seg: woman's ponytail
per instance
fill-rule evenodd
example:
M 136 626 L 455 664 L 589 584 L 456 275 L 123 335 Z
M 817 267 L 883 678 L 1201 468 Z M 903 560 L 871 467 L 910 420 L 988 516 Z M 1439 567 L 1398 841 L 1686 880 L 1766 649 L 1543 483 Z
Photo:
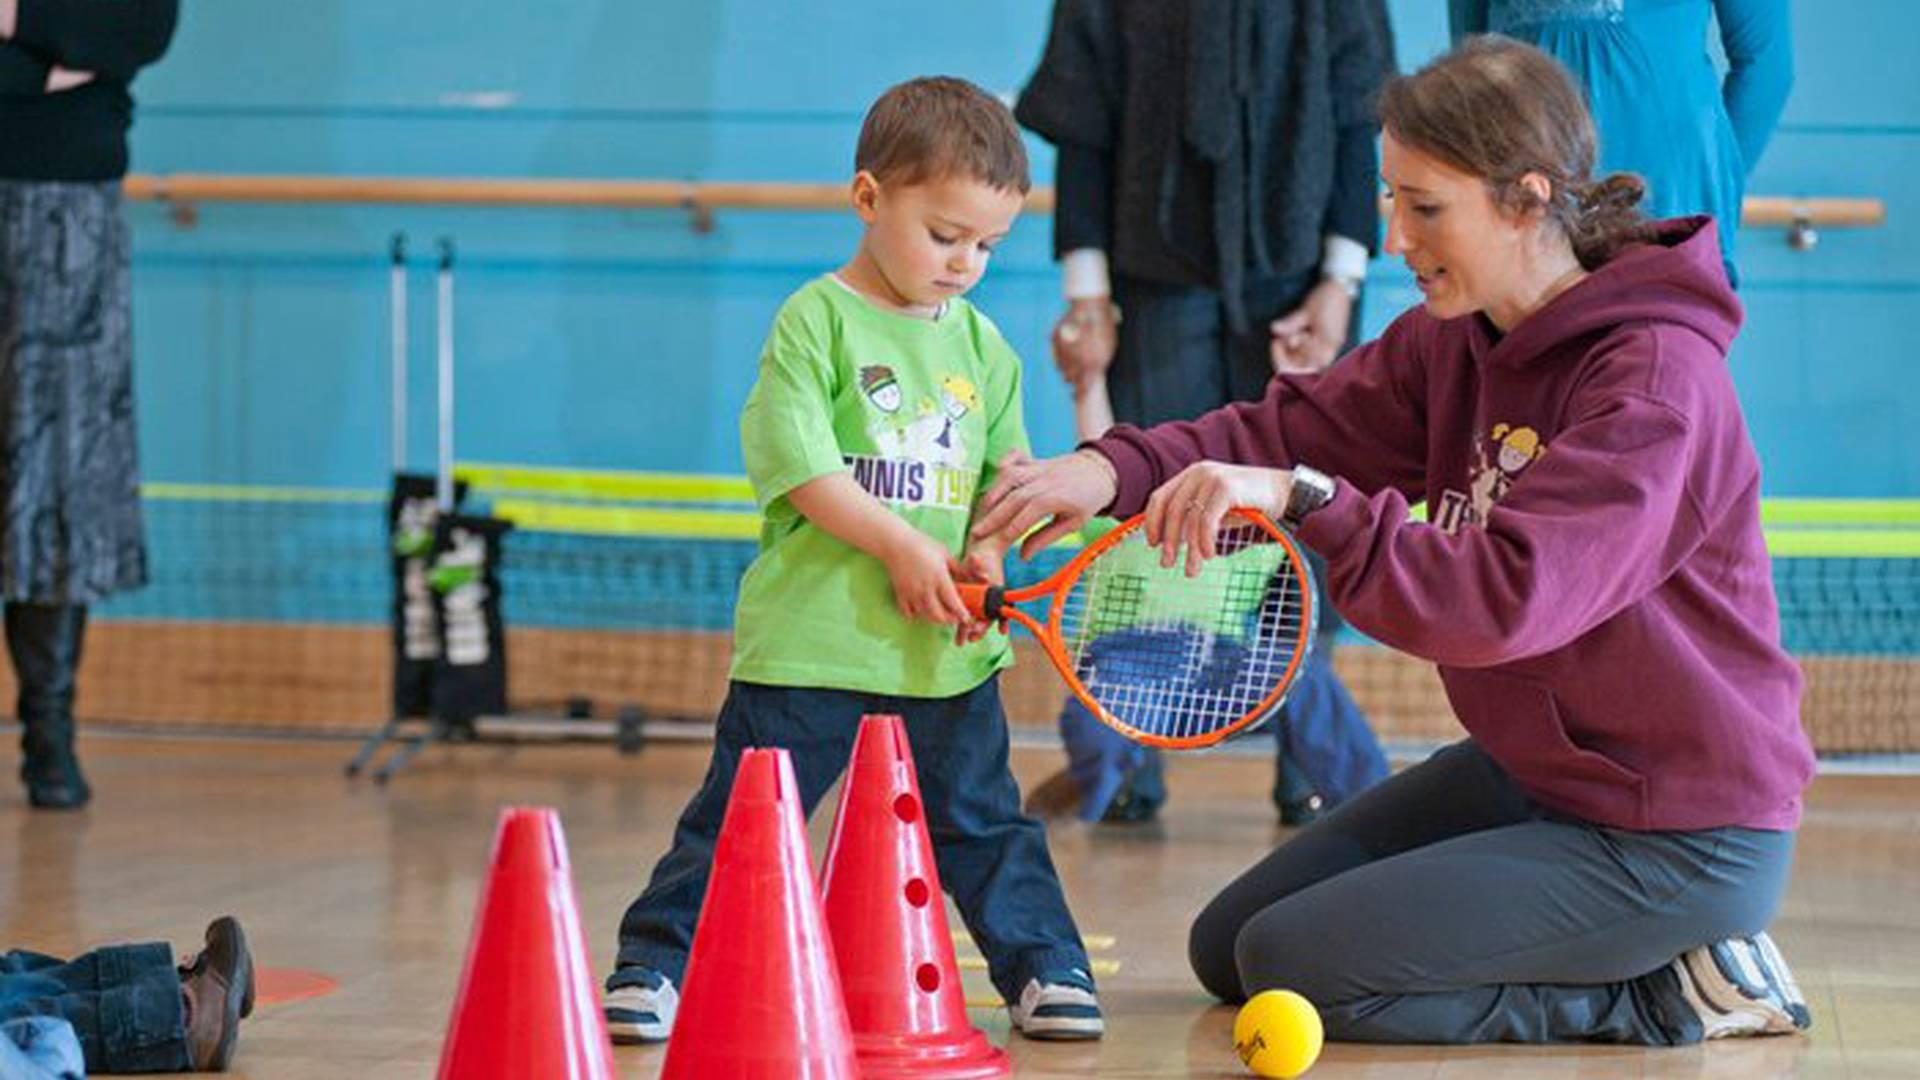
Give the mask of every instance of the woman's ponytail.
M 1591 269 L 1605 263 L 1622 248 L 1646 238 L 1648 221 L 1639 206 L 1646 194 L 1646 183 L 1639 176 L 1628 173 L 1614 173 L 1597 180 L 1573 186 L 1574 207 L 1571 219 L 1564 223 L 1576 257 L 1583 267 Z

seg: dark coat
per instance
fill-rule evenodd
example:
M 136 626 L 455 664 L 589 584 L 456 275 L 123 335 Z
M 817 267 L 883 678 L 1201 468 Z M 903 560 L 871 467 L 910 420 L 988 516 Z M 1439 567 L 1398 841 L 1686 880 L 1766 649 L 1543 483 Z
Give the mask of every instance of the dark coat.
M 1057 0 L 1043 59 L 1015 105 L 1019 121 L 1060 148 L 1055 248 L 1097 247 L 1108 251 L 1114 271 L 1160 283 L 1215 287 L 1237 317 L 1245 277 L 1299 274 L 1318 264 L 1324 233 L 1335 232 L 1374 248 L 1378 231 L 1375 97 L 1394 69 L 1392 37 L 1382 0 Z

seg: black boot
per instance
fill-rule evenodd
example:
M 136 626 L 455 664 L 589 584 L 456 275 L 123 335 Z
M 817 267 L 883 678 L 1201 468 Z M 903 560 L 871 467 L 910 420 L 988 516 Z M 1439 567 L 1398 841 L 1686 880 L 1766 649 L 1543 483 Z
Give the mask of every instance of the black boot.
M 7 642 L 19 686 L 18 717 L 23 727 L 21 775 L 34 808 L 75 809 L 85 805 L 91 794 L 74 752 L 73 700 L 86 614 L 85 606 L 7 603 L 4 611 Z

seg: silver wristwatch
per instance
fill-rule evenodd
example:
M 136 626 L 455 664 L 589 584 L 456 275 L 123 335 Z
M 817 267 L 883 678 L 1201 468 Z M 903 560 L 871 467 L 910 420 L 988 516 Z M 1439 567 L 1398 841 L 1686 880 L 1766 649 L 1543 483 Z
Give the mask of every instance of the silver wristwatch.
M 1335 492 L 1334 481 L 1329 476 L 1308 466 L 1296 464 L 1292 470 L 1292 483 L 1284 519 L 1289 525 L 1297 526 L 1309 514 L 1325 505 L 1333 499 Z

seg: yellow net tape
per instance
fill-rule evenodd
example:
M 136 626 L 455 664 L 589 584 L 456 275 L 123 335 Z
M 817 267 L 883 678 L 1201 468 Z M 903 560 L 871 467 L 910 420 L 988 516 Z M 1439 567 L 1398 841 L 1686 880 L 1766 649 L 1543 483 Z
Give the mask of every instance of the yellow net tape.
M 456 475 L 487 501 L 492 513 L 524 529 L 589 535 L 734 540 L 753 539 L 759 534 L 760 520 L 748 481 L 742 476 L 562 469 L 536 466 L 472 463 L 456 466 Z M 1778 557 L 1879 558 L 1920 558 L 1920 499 L 1793 498 L 1763 499 L 1762 518 L 1770 551 Z M 163 483 L 147 483 L 142 490 L 149 500 L 374 505 L 384 501 L 387 493 L 374 489 Z

